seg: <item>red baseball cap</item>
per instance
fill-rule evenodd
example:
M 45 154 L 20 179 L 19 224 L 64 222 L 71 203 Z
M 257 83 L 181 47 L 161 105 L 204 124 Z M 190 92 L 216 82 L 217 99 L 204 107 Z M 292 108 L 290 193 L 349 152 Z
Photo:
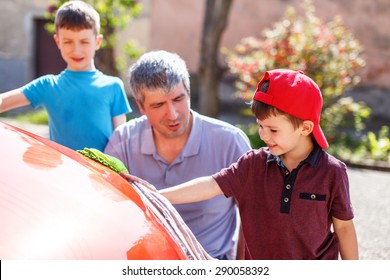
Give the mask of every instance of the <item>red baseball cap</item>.
M 314 137 L 319 146 L 325 149 L 329 146 L 325 136 L 320 126 L 320 118 L 322 107 L 322 97 L 320 89 L 315 82 L 301 71 L 296 71 L 284 69 L 274 69 L 276 70 L 267 71 L 259 83 L 253 97 L 253 99 L 275 107 L 280 110 L 288 114 L 303 120 L 309 120 L 314 123 L 313 134 Z M 262 82 L 269 81 L 269 86 L 267 92 L 262 92 L 261 89 Z

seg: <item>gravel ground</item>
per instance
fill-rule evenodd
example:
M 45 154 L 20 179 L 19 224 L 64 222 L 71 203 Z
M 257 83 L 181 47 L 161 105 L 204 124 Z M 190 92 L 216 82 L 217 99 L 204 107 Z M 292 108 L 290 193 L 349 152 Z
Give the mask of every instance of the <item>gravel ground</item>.
M 389 221 L 390 213 L 390 172 L 349 168 L 348 172 L 350 183 L 350 190 L 352 202 L 355 212 L 355 217 L 354 221 L 358 237 L 360 258 L 366 260 L 390 260 L 390 225 Z
M 23 129 L 41 136 L 47 138 L 49 138 L 49 133 L 48 126 L 46 125 L 37 125 L 28 123 L 20 122 L 14 119 L 10 118 L 0 118 L 0 122 L 1 121 L 6 123 L 17 127 Z

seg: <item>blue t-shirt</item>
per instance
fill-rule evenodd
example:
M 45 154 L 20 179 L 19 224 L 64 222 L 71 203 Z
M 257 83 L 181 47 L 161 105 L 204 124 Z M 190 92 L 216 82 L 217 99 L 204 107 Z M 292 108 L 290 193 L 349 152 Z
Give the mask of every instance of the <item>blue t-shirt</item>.
M 108 143 L 105 152 L 122 160 L 130 173 L 147 181 L 159 189 L 170 187 L 198 177 L 211 175 L 236 161 L 242 154 L 251 149 L 248 138 L 243 131 L 225 122 L 204 116 L 192 111 L 193 118 L 192 129 L 186 145 L 171 165 L 158 155 L 154 142 L 151 125 L 145 116 L 132 120 L 120 126 L 115 130 Z M 216 257 L 226 254 L 234 257 L 236 243 L 234 239 L 237 222 L 235 203 L 233 199 L 221 195 L 208 200 L 194 203 L 173 205 L 204 248 L 211 256 Z
M 108 76 L 97 70 L 77 72 L 68 70 L 65 70 L 58 75 L 46 75 L 36 79 L 22 88 L 24 94 L 34 108 L 42 106 L 47 110 L 49 118 L 49 131 L 51 140 L 75 150 L 87 147 L 103 150 L 113 130 L 112 118 L 119 115 L 130 113 L 131 109 L 124 88 L 123 83 L 118 77 Z

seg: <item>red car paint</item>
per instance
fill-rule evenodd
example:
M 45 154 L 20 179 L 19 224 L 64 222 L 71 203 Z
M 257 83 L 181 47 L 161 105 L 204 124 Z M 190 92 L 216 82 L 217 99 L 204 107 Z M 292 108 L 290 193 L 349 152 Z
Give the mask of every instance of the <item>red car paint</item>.
M 99 259 L 103 260 L 114 259 L 186 259 L 186 255 L 161 221 L 149 209 L 138 194 L 128 182 L 112 170 L 74 151 L 49 140 L 7 124 L 0 121 L 0 219 L 1 223 L 0 238 L 0 259 L 73 259 Z

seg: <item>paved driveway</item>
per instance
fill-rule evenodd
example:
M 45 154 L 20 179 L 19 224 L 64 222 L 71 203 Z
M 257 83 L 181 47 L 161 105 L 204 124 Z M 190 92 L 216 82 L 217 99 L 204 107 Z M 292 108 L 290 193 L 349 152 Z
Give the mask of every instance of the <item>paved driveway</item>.
M 367 260 L 390 260 L 390 172 L 368 170 L 352 168 L 349 168 L 350 191 L 352 202 L 355 212 L 355 217 L 354 221 L 358 237 L 360 258 Z

